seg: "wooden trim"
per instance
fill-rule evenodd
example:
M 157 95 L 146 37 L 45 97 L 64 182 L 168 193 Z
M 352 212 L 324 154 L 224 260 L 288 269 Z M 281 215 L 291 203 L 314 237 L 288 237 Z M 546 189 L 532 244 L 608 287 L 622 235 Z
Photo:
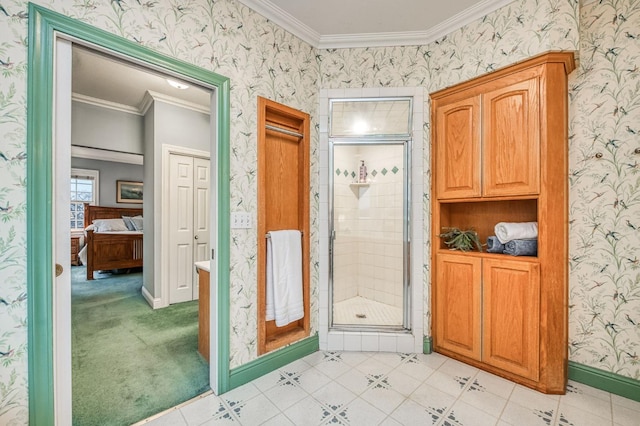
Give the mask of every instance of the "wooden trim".
M 256 379 L 294 361 L 298 360 L 319 350 L 319 338 L 317 334 L 283 348 L 260 357 L 230 371 L 230 390 Z
M 258 179 L 257 270 L 258 356 L 308 336 L 310 331 L 310 230 L 309 226 L 310 182 L 310 161 L 309 157 L 310 135 L 310 118 L 308 114 L 258 96 L 258 156 L 257 175 Z M 300 320 L 284 327 L 276 327 L 273 321 L 266 321 L 266 235 L 269 231 L 293 228 L 302 231 L 303 294 L 304 317 Z M 295 161 L 299 170 L 290 171 L 282 150 L 278 151 L 281 155 L 274 161 L 267 160 L 271 150 L 279 150 L 273 144 L 279 142 L 283 144 L 295 144 L 297 151 Z M 290 175 L 296 181 L 294 187 L 298 189 L 297 193 L 283 191 L 286 184 L 278 183 L 279 188 L 270 188 L 268 173 L 274 173 L 275 169 L 281 176 Z M 267 125 L 273 126 L 303 135 L 299 137 L 267 129 Z M 282 203 L 291 203 L 291 199 L 295 199 L 295 205 L 287 205 L 283 207 Z

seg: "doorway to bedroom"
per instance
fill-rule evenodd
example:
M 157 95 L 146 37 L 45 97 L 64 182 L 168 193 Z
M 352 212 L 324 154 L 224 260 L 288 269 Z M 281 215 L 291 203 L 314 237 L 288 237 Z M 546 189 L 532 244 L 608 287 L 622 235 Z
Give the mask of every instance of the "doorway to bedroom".
M 209 258 L 210 159 L 211 133 L 210 105 L 211 91 L 109 55 L 74 43 L 65 42 L 58 52 L 61 57 L 67 48 L 71 61 L 70 92 L 64 93 L 64 85 L 57 85 L 56 100 L 70 100 L 69 157 L 57 164 L 60 170 L 71 170 L 65 179 L 59 173 L 56 180 L 60 188 L 70 188 L 66 222 L 56 224 L 71 247 L 70 290 L 72 424 L 132 424 L 210 390 L 209 364 L 201 355 L 198 347 L 199 317 L 197 275 L 194 263 Z M 166 281 L 178 283 L 181 291 L 188 287 L 189 297 L 169 301 L 172 288 L 165 288 Z M 163 162 L 164 150 L 184 154 L 166 168 Z M 166 232 L 159 225 L 163 221 L 174 226 L 169 230 L 166 244 L 160 244 Z M 191 178 L 190 194 L 184 194 L 189 186 L 178 182 Z M 156 259 L 175 259 L 174 267 Z M 164 266 L 173 275 L 163 281 Z M 169 78 L 179 86 L 187 89 L 170 86 Z M 192 215 L 188 225 L 184 222 L 186 215 Z M 162 198 L 169 183 L 168 197 Z M 178 240 L 187 230 L 189 237 Z M 163 251 L 171 247 L 171 256 Z

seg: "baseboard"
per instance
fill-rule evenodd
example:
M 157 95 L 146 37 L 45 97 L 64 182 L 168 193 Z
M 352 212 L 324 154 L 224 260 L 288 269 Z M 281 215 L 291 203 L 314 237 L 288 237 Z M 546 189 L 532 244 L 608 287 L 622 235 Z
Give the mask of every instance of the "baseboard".
M 423 339 L 423 353 L 426 354 L 431 354 L 432 352 L 432 341 L 431 337 L 427 336 L 424 336 Z
M 141 291 L 141 292 L 144 298 L 147 302 L 153 309 L 157 309 L 163 307 L 161 303 L 161 299 L 159 298 L 154 298 L 143 285 Z
M 239 367 L 235 368 L 230 371 L 230 383 L 229 390 L 233 389 L 275 370 L 287 364 L 304 357 L 319 350 L 319 338 L 317 334 L 287 346 L 264 355 L 250 362 Z
M 569 361 L 568 370 L 568 375 L 571 380 L 633 400 L 640 401 L 640 381 L 616 374 L 584 365 L 575 362 Z

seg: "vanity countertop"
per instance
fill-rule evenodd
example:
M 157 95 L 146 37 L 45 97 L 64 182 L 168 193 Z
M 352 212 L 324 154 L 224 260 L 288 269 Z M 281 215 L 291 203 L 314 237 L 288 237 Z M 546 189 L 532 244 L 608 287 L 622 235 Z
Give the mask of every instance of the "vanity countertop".
M 195 269 L 202 270 L 209 272 L 210 270 L 210 261 L 208 260 L 203 261 L 195 262 L 195 266 L 197 268 Z

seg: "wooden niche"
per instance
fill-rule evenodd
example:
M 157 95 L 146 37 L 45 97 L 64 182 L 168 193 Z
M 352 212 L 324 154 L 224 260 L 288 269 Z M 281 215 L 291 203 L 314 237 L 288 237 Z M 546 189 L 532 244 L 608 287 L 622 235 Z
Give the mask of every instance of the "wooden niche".
M 258 221 L 257 225 L 258 269 L 258 286 L 257 291 L 258 313 L 258 354 L 261 355 L 309 336 L 310 330 L 310 292 L 309 195 L 310 189 L 309 172 L 310 120 L 309 115 L 303 112 L 258 96 L 258 168 L 257 172 L 258 184 Z M 268 232 L 278 230 L 300 230 L 302 234 L 303 297 L 304 318 L 282 327 L 277 327 L 274 321 L 266 321 L 266 263 L 267 251 L 266 236 Z

